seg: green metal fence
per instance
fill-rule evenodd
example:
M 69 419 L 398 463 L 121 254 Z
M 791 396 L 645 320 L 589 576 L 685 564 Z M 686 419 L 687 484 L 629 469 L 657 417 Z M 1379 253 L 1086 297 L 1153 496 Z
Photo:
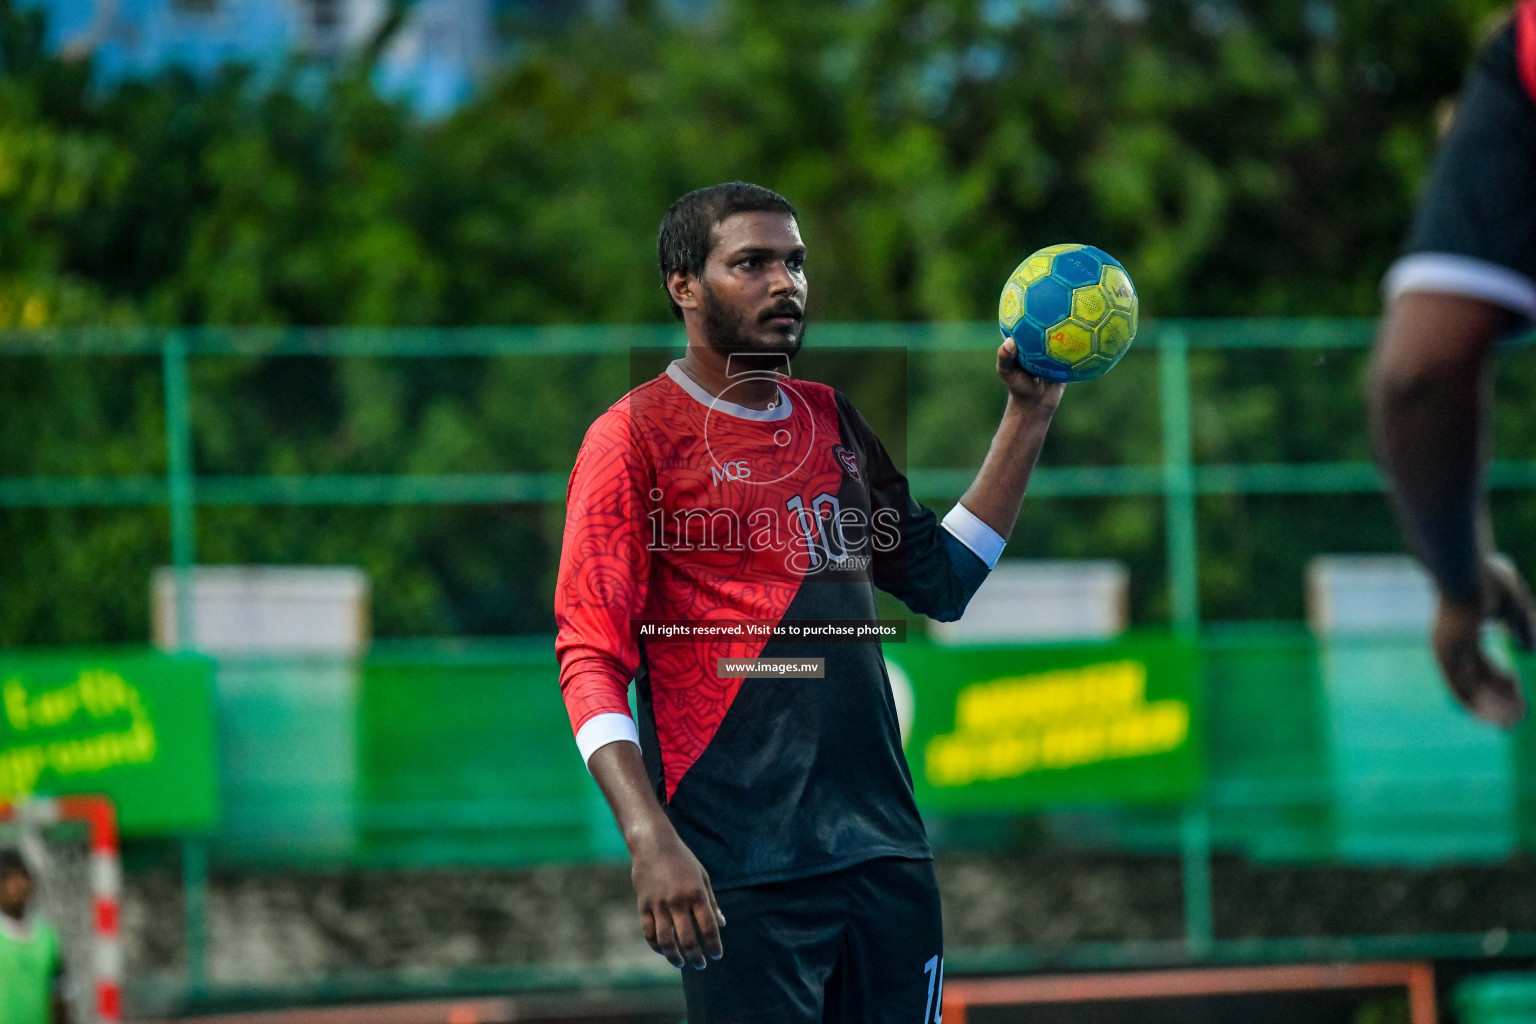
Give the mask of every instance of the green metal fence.
M 195 562 L 198 508 L 236 505 L 480 504 L 553 503 L 564 500 L 565 474 L 519 472 L 439 475 L 201 476 L 194 469 L 188 360 L 219 355 L 305 357 L 386 356 L 412 359 L 521 355 L 615 355 L 638 349 L 681 345 L 681 334 L 674 325 L 592 327 L 434 329 L 223 329 L 0 332 L 0 357 L 30 355 L 157 355 L 163 363 L 167 469 L 165 476 L 0 479 L 0 508 L 165 506 L 171 518 L 171 563 L 182 568 Z M 1151 496 L 1162 499 L 1172 626 L 1184 634 L 1199 629 L 1200 611 L 1196 498 L 1206 495 L 1334 495 L 1378 492 L 1382 486 L 1375 465 L 1362 461 L 1249 464 L 1196 463 L 1191 451 L 1190 350 L 1362 349 L 1370 344 L 1375 321 L 1361 320 L 1218 320 L 1149 322 L 1134 342 L 1137 350 L 1155 350 L 1158 363 L 1158 406 L 1162 437 L 1162 465 L 1040 467 L 1030 482 L 1033 497 Z M 890 324 L 818 324 L 813 344 L 828 348 L 892 347 L 914 352 L 977 351 L 995 345 L 996 329 L 988 323 Z M 968 486 L 975 468 L 915 467 L 908 473 L 919 499 L 954 499 Z M 1499 461 L 1489 467 L 1491 488 L 1536 489 L 1536 461 Z
M 203 355 L 450 357 L 512 355 L 618 354 L 635 348 L 679 345 L 682 337 L 672 325 L 445 330 L 96 330 L 0 333 L 0 355 L 160 355 L 164 369 L 167 470 L 165 477 L 0 479 L 0 507 L 83 507 L 166 506 L 171 518 L 172 564 L 184 568 L 195 561 L 197 508 L 218 505 L 464 504 L 562 501 L 565 482 L 563 474 L 523 473 L 420 475 L 210 477 L 197 475 L 193 466 L 188 359 Z M 1192 458 L 1188 351 L 1192 349 L 1362 348 L 1370 343 L 1371 320 L 1156 321 L 1143 326 L 1135 345 L 1157 350 L 1163 465 L 1041 468 L 1032 479 L 1031 494 L 1038 497 L 1157 496 L 1163 498 L 1172 623 L 1182 633 L 1199 628 L 1196 496 L 1211 494 L 1330 494 L 1372 492 L 1381 488 L 1375 466 L 1362 462 L 1249 465 L 1197 465 Z M 995 327 L 987 323 L 928 324 L 818 324 L 814 345 L 822 347 L 894 347 L 916 352 L 978 350 L 994 345 Z M 917 467 L 909 473 L 918 498 L 954 498 L 969 484 L 974 469 Z M 1490 478 L 1493 486 L 1536 486 L 1536 461 L 1495 465 Z

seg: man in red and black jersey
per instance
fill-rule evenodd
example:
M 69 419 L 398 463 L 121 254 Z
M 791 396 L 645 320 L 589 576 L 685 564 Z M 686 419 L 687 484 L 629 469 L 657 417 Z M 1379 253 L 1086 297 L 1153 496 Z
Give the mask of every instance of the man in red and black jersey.
M 687 330 L 687 354 L 609 408 L 588 431 L 571 477 L 556 600 L 561 685 L 578 746 L 613 810 L 630 852 L 643 930 L 653 949 L 681 968 L 691 1022 L 937 1021 L 942 992 L 942 940 L 938 896 L 879 641 L 836 642 L 731 629 L 794 622 L 875 620 L 875 586 L 936 619 L 956 619 L 1001 553 L 1062 391 L 1020 370 L 1010 341 L 997 351 L 996 367 L 1009 393 L 1000 427 L 975 481 L 943 522 L 918 503 L 874 432 L 842 393 L 785 374 L 803 339 L 807 295 L 806 254 L 794 208 L 769 190 L 737 182 L 694 191 L 674 202 L 661 225 L 658 259 L 669 302 Z M 791 659 L 822 667 L 821 678 L 781 678 L 730 664 L 744 659 Z M 680 640 L 643 632 L 655 624 L 686 624 L 695 631 Z M 627 696 L 636 687 L 637 722 Z
M 1431 643 L 1452 693 L 1479 719 L 1506 727 L 1521 719 L 1527 705 L 1518 679 L 1488 658 L 1481 646 L 1484 620 L 1500 619 L 1525 650 L 1536 644 L 1532 596 L 1511 563 L 1495 554 L 1481 480 L 1488 443 L 1488 370 L 1497 341 L 1536 319 L 1536 0 L 1523 0 L 1479 52 L 1409 234 L 1404 254 L 1390 267 L 1383 285 L 1387 306 L 1377 344 L 1371 381 L 1372 431 L 1410 541 L 1435 581 L 1440 598 Z

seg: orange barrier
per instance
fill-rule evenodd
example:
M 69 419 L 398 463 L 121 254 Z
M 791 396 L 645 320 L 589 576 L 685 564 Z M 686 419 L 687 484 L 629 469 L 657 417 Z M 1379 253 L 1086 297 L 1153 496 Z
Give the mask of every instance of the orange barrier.
M 500 1024 L 518 1019 L 518 1014 L 512 1000 L 491 998 L 412 1002 L 334 1007 L 245 1012 L 202 1016 L 184 1019 L 176 1024 Z
M 1437 1016 L 1432 966 L 1425 963 L 1355 964 L 1273 966 L 967 980 L 948 980 L 942 996 L 943 1024 L 966 1024 L 968 1009 L 972 1007 L 1261 993 L 1405 987 L 1409 995 L 1410 1024 L 1436 1024 Z

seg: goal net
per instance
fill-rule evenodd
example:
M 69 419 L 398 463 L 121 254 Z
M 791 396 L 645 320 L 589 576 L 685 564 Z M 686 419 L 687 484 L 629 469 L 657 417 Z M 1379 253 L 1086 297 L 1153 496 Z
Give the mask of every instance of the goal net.
M 59 936 L 66 967 L 66 995 L 73 1020 L 82 1024 L 111 1024 L 122 1020 L 121 993 L 121 958 L 118 930 L 118 902 L 121 880 L 115 810 L 105 797 L 73 796 L 0 803 L 0 846 L 18 849 L 34 875 L 35 887 L 32 909 L 51 922 Z

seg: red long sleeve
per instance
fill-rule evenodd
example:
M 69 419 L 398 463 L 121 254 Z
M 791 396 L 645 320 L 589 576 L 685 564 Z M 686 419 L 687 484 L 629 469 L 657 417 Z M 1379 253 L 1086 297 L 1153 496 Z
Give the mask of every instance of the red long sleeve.
M 574 732 L 596 715 L 610 712 L 630 715 L 627 692 L 640 660 L 639 648 L 630 621 L 639 618 L 646 601 L 650 559 L 645 532 L 645 496 L 650 475 L 646 457 L 632 441 L 628 398 L 605 412 L 589 430 L 579 452 L 568 486 L 566 519 L 555 598 L 558 633 L 556 643 L 562 693 Z

